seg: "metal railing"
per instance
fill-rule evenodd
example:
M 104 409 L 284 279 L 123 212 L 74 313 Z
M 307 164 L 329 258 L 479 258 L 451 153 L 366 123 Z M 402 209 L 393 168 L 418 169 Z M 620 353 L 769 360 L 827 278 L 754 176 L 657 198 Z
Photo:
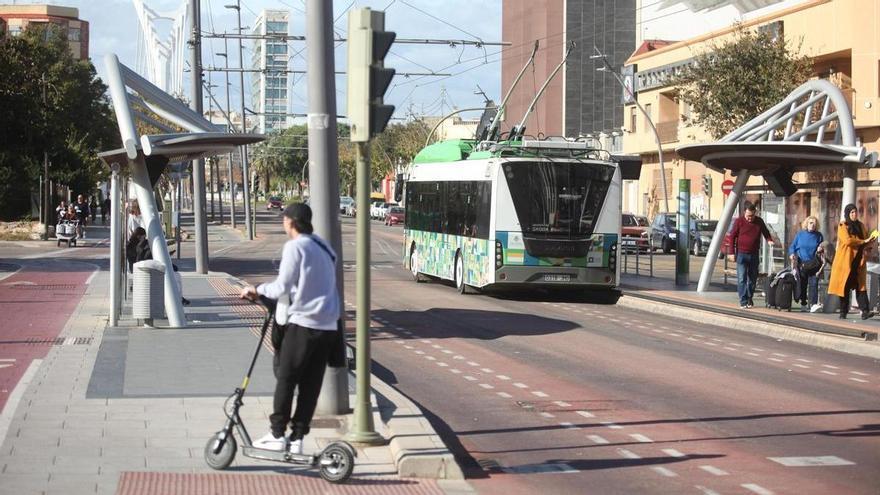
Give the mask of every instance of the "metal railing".
M 653 255 L 654 249 L 653 242 L 648 238 L 637 236 L 621 236 L 621 253 L 623 256 L 623 262 L 622 271 L 629 274 L 630 257 L 634 257 L 634 271 L 636 276 L 640 276 L 643 269 L 643 265 L 647 263 L 648 276 L 653 278 Z

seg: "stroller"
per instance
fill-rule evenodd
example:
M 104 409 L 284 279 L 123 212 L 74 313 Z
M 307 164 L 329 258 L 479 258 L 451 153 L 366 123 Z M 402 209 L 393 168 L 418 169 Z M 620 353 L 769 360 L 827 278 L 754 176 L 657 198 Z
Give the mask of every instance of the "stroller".
M 76 246 L 77 240 L 77 232 L 79 224 L 79 220 L 60 220 L 56 228 L 57 247 L 60 247 L 63 241 L 67 243 L 67 247 Z

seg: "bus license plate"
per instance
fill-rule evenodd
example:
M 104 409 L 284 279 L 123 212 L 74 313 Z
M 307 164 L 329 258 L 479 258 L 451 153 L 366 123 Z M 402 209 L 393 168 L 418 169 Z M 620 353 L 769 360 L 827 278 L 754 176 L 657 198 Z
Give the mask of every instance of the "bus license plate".
M 546 282 L 571 282 L 571 274 L 544 274 L 543 279 Z

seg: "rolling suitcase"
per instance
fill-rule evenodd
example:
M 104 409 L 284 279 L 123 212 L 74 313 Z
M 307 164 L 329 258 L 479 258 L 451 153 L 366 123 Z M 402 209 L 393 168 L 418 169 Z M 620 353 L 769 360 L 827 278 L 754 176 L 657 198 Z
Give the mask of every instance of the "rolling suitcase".
M 776 307 L 780 310 L 792 311 L 791 310 L 794 292 L 796 286 L 796 282 L 793 276 L 786 276 L 777 283 L 775 293 L 775 299 Z
M 775 278 L 775 274 L 768 274 L 764 281 L 764 286 L 763 290 L 765 298 L 765 304 L 767 308 L 777 308 L 776 297 L 776 287 L 778 287 L 778 284 L 772 284 Z

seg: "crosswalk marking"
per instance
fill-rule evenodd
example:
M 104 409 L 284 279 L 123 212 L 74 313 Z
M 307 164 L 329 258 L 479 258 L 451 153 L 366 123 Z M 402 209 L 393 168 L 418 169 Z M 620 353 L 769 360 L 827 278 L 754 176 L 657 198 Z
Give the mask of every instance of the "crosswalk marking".
M 836 456 L 804 456 L 802 457 L 768 457 L 768 459 L 787 467 L 801 467 L 824 466 L 834 466 L 853 465 L 856 463 Z

